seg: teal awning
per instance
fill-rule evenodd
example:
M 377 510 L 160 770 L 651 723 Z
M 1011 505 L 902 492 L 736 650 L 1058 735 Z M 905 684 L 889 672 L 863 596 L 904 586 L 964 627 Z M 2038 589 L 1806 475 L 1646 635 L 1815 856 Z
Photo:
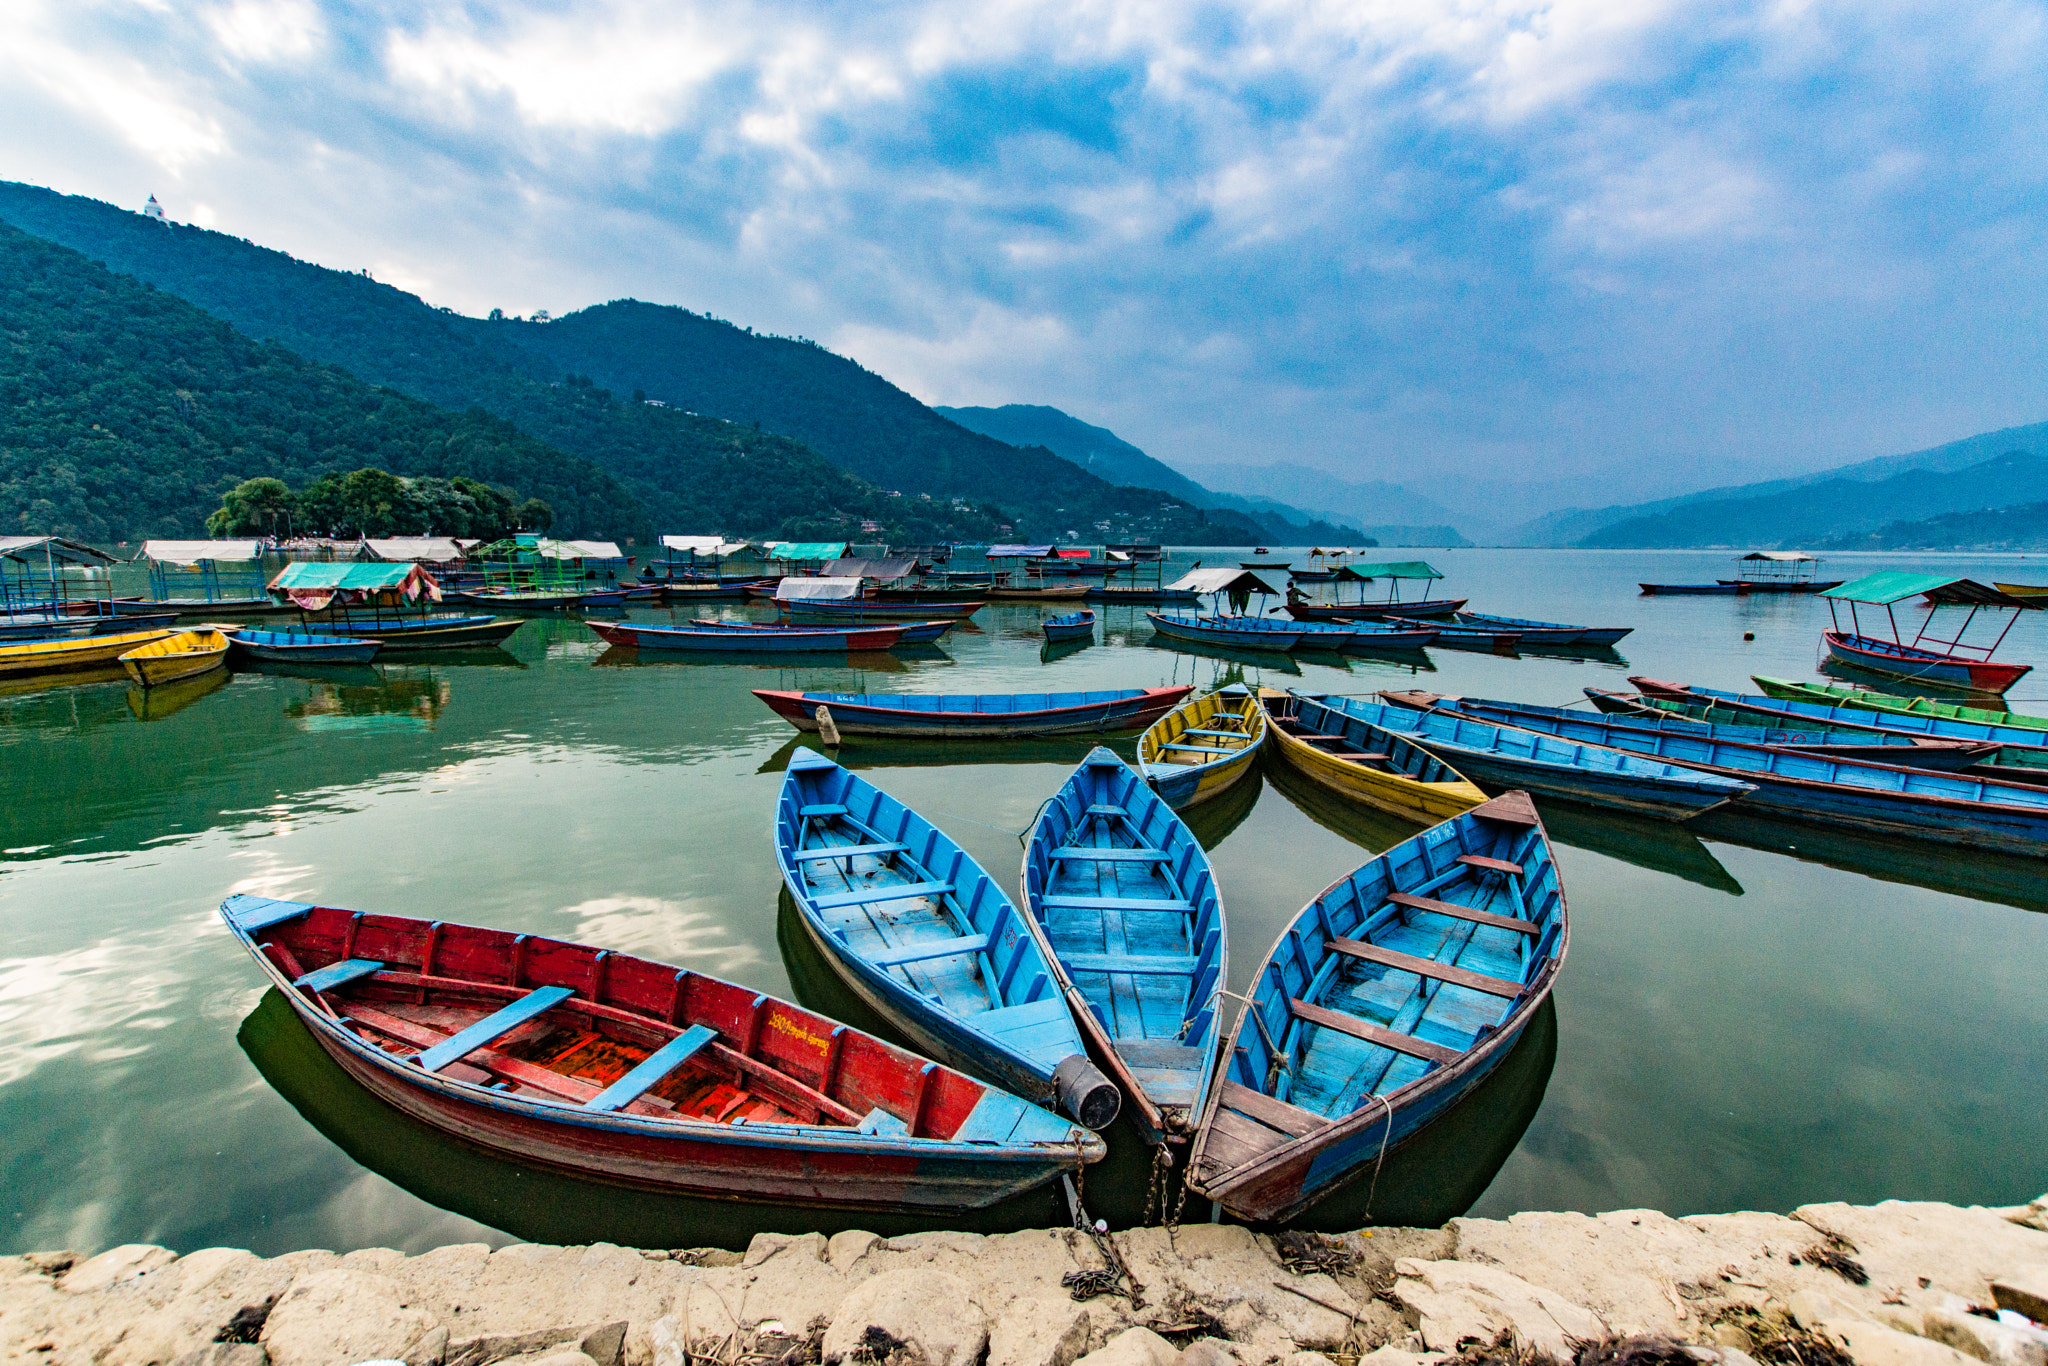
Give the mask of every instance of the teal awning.
M 2042 605 L 2032 600 L 2016 597 L 1970 579 L 1949 575 L 1887 570 L 1872 573 L 1824 592 L 1821 597 L 1874 605 L 1890 605 L 1913 597 L 1925 597 L 1935 605 L 1960 605 L 2020 608 L 2037 608 Z
M 849 548 L 847 542 L 809 543 L 781 542 L 773 546 L 768 557 L 772 560 L 793 561 L 826 561 L 845 557 Z
M 270 582 L 271 589 L 284 593 L 296 604 L 306 610 L 323 610 L 337 595 L 346 595 L 353 602 L 368 594 L 395 590 L 408 601 L 423 597 L 439 602 L 441 593 L 435 580 L 416 562 L 303 562 L 288 563 Z
M 1431 580 L 1445 578 L 1444 574 L 1423 561 L 1407 561 L 1370 564 L 1352 564 L 1344 567 L 1359 576 L 1365 578 L 1418 579 Z

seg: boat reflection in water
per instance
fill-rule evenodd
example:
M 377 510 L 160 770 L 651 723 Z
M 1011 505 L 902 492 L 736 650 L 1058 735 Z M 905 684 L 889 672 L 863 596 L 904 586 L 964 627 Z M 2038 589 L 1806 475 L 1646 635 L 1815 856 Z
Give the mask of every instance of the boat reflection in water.
M 452 694 L 448 681 L 430 673 L 412 673 L 361 666 L 354 669 L 329 670 L 319 681 L 310 681 L 306 697 L 286 705 L 285 714 L 308 732 L 430 730 L 448 705 Z M 339 674 L 352 681 L 334 681 Z
M 1088 649 L 1097 642 L 1092 636 L 1063 641 L 1047 641 L 1041 645 L 1039 652 L 1040 661 L 1048 664 Z
M 1598 809 L 1546 797 L 1535 799 L 1547 832 L 1555 844 L 1586 850 L 1651 871 L 1668 874 L 1709 889 L 1737 896 L 1745 894 L 1742 886 L 1692 830 L 1695 822 L 1679 823 L 1649 819 L 1622 812 Z
M 352 1079 L 316 1042 L 277 990 L 270 990 L 242 1024 L 236 1040 L 267 1083 L 311 1125 L 359 1164 L 431 1204 L 533 1243 L 578 1244 L 605 1241 L 630 1246 L 671 1248 L 701 1246 L 741 1249 L 759 1232 L 833 1232 L 856 1228 L 891 1236 L 935 1227 L 932 1219 L 818 1207 L 700 1199 L 597 1182 L 507 1159 L 416 1121 L 388 1106 Z M 946 1216 L 945 1227 L 986 1232 L 1067 1225 L 1057 1182 L 983 1210 Z
M 1212 852 L 1248 817 L 1256 805 L 1263 785 L 1256 759 L 1249 773 L 1220 794 L 1177 813 L 1206 853 Z
M 1313 821 L 1371 854 L 1379 854 L 1423 830 L 1426 826 L 1364 804 L 1351 802 L 1308 778 L 1278 754 L 1276 746 L 1269 741 L 1260 759 L 1260 771 L 1266 783 L 1273 787 Z
M 1706 839 L 1733 843 L 1891 882 L 1908 884 L 1961 897 L 1997 902 L 2025 910 L 2048 911 L 2048 862 L 1979 848 L 1963 851 L 1913 840 L 1893 840 L 1879 835 L 1776 820 L 1741 813 L 1739 801 L 1687 823 Z
M 226 669 L 214 668 L 202 674 L 149 688 L 132 687 L 127 690 L 127 705 L 138 721 L 159 720 L 172 715 L 227 684 L 231 676 Z
M 1257 670 L 1299 676 L 1303 670 L 1288 652 L 1278 651 L 1243 649 L 1188 640 L 1172 639 L 1155 635 L 1143 642 L 1145 647 L 1174 654 L 1219 660 L 1246 666 Z

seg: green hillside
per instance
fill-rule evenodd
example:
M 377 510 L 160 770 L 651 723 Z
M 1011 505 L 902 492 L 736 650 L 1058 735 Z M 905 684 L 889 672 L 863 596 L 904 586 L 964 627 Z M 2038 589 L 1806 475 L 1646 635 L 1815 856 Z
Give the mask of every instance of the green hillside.
M 220 233 L 152 221 L 95 200 L 0 181 L 0 220 L 67 246 L 201 307 L 244 332 L 445 408 L 481 408 L 548 444 L 585 458 L 622 480 L 644 507 L 639 531 L 857 538 L 863 519 L 879 523 L 883 540 L 987 539 L 1000 521 L 987 509 L 893 498 L 843 471 L 798 441 L 728 422 L 632 401 L 561 371 L 553 362 L 475 324 L 365 276 L 328 270 Z M 569 534 L 569 518 L 558 505 L 558 533 Z
M 1875 530 L 1842 536 L 1821 544 L 1819 548 L 1843 550 L 1933 550 L 2040 551 L 2048 548 L 2048 500 L 2004 508 L 1952 513 L 1919 520 L 1893 522 Z
M 2017 450 L 1959 470 L 1916 469 L 1869 481 L 1838 477 L 1759 496 L 1689 502 L 1651 516 L 1637 517 L 1598 529 L 1577 543 L 1590 548 L 1656 548 L 1718 545 L 1752 548 L 1791 548 L 1831 540 L 1902 519 L 2012 505 L 2048 497 L 2048 457 Z
M 326 472 L 378 466 L 399 474 L 472 478 L 548 502 L 557 527 L 605 537 L 629 534 L 646 526 L 645 511 L 627 490 L 597 467 L 553 449 L 480 410 L 453 412 L 361 381 L 340 368 L 308 362 L 282 346 L 253 340 L 192 305 L 45 241 L 0 224 L 0 528 L 18 534 L 55 533 L 98 542 L 134 541 L 149 536 L 201 536 L 224 491 L 255 475 L 302 483 Z

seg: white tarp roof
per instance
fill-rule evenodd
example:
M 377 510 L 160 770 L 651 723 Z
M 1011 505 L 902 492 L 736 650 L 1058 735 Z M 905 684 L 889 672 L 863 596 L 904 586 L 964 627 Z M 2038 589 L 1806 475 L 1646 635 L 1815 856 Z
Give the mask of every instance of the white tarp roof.
M 663 535 L 660 542 L 668 549 L 703 556 L 729 556 L 747 548 L 747 543 L 743 541 L 729 541 L 717 536 L 675 535 Z
M 1819 558 L 1803 552 L 1773 551 L 1760 551 L 1749 553 L 1738 558 L 1748 561 L 1798 562 L 1817 562 Z
M 1171 590 L 1190 591 L 1203 595 L 1233 591 L 1272 594 L 1277 592 L 1252 572 L 1236 568 L 1219 567 L 1193 569 L 1168 586 Z
M 172 564 L 190 565 L 208 562 L 240 562 L 257 560 L 260 555 L 259 541 L 251 540 L 208 540 L 190 541 L 150 540 L 143 543 L 137 558 Z
M 466 542 L 454 537 L 397 537 L 393 538 L 368 538 L 363 543 L 377 560 L 396 562 L 407 561 L 451 562 L 461 559 Z M 466 544 L 473 545 L 477 542 L 471 539 Z
M 24 560 L 48 558 L 51 562 L 77 565 L 109 564 L 118 562 L 115 557 L 83 543 L 56 536 L 0 536 L 0 557 Z
M 535 548 L 536 552 L 543 557 L 558 559 L 625 559 L 624 551 L 615 543 L 608 541 L 568 540 L 552 540 L 542 539 Z
M 863 581 L 856 577 L 785 577 L 777 583 L 776 598 L 781 601 L 802 600 L 846 600 L 858 597 Z

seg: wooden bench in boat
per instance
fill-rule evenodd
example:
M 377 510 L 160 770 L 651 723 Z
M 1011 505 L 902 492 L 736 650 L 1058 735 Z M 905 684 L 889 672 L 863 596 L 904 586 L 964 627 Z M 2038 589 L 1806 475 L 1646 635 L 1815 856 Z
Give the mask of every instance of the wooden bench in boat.
M 1440 963 L 1434 960 L 1395 951 L 1362 941 L 1333 936 L 1325 942 L 1330 951 L 1512 1000 L 1520 997 L 1527 990 L 1523 984 Z
M 584 1104 L 584 1109 L 608 1112 L 619 1110 L 638 1098 L 688 1061 L 718 1037 L 716 1030 L 704 1025 L 693 1025 L 658 1049 L 627 1073 Z
M 573 989 L 563 986 L 551 986 L 537 989 L 418 1054 L 414 1060 L 426 1071 L 433 1072 L 498 1039 L 573 995 Z
M 908 846 L 900 842 L 849 845 L 832 848 L 820 848 L 798 851 L 793 857 L 794 861 L 801 862 L 860 856 L 879 856 L 891 853 L 907 851 Z
M 801 807 L 798 814 L 805 819 L 841 816 L 848 814 L 848 809 L 842 804 L 812 804 Z
M 1143 898 L 1079 896 L 1075 895 L 1048 895 L 1041 898 L 1041 904 L 1045 909 L 1171 911 L 1184 913 L 1193 911 L 1195 907 L 1186 899 L 1170 898 L 1149 899 Z
M 1497 914 L 1434 899 L 1403 893 L 1390 893 L 1386 899 L 1390 903 L 1411 909 L 1439 914 L 1479 924 L 1517 931 L 1533 936 L 1539 934 L 1539 927 L 1531 921 Z
M 1392 755 L 1382 752 L 1345 752 L 1343 753 L 1333 753 L 1331 757 L 1353 763 L 1389 763 Z
M 304 974 L 293 982 L 294 986 L 317 992 L 324 992 L 383 970 L 384 963 L 361 959 L 347 959 Z
M 1126 849 L 1073 847 L 1069 846 L 1051 851 L 1050 856 L 1053 860 L 1095 862 L 1159 863 L 1170 861 L 1172 855 L 1164 849 L 1152 848 L 1134 848 Z
M 1226 1078 L 1221 1084 L 1221 1104 L 1291 1137 L 1301 1137 L 1329 1124 L 1330 1120 L 1273 1097 L 1267 1096 Z
M 814 894 L 811 899 L 814 907 L 820 910 L 925 897 L 939 897 L 954 891 L 954 883 L 939 881 L 876 886 L 841 893 Z
M 1464 1055 L 1460 1052 L 1294 998 L 1290 998 L 1290 1008 L 1295 1017 L 1311 1024 L 1332 1029 L 1358 1039 L 1433 1063 L 1448 1065 Z
M 1457 857 L 1456 862 L 1480 870 L 1518 876 L 1524 871 L 1520 864 L 1477 855 L 1465 854 Z
M 955 938 L 924 941 L 890 949 L 868 956 L 868 961 L 879 967 L 893 967 L 950 956 L 982 953 L 991 950 L 992 941 L 989 935 L 972 935 Z
M 1174 743 L 1166 743 L 1159 746 L 1160 751 L 1174 751 L 1224 755 L 1242 753 L 1242 747 L 1227 748 L 1221 746 Z
M 1121 805 L 1105 803 L 1098 803 L 1088 807 L 1084 813 L 1084 817 L 1094 817 L 1111 818 L 1128 816 L 1127 810 Z
M 1186 975 L 1194 972 L 1198 960 L 1191 956 L 1064 953 L 1059 958 L 1071 971 L 1082 972 L 1139 975 Z
M 1180 733 L 1184 735 L 1193 735 L 1213 738 L 1236 739 L 1249 739 L 1248 733 L 1241 730 L 1223 730 L 1199 728 L 1190 728 Z

